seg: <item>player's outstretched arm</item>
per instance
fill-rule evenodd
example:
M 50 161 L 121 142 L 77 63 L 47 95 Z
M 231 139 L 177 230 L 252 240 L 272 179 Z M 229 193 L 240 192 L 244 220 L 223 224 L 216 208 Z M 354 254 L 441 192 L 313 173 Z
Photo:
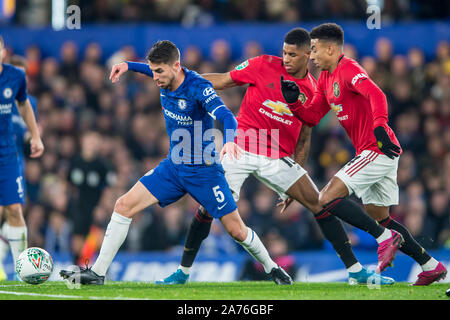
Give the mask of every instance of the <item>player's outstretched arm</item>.
M 214 120 L 217 120 L 223 123 L 224 136 L 223 141 L 224 141 L 224 145 L 220 153 L 220 158 L 221 162 L 225 153 L 229 154 L 230 158 L 238 158 L 241 152 L 237 145 L 234 142 L 237 126 L 237 121 L 234 115 L 225 105 L 220 97 L 211 86 L 210 82 L 207 82 L 203 80 L 199 87 L 199 92 L 203 93 L 197 96 L 200 97 L 199 101 L 202 106 Z
M 317 89 L 312 100 L 310 103 L 303 106 L 301 101 L 298 99 L 300 92 L 298 85 L 294 81 L 286 80 L 285 81 L 282 75 L 280 78 L 281 84 L 281 88 L 282 94 L 290 109 L 294 115 L 296 117 L 306 125 L 310 127 L 317 125 L 320 121 L 328 112 L 330 110 L 328 104 L 323 96 L 323 93 L 318 90 Z
M 27 128 L 31 135 L 31 139 L 30 141 L 31 147 L 31 151 L 30 158 L 36 158 L 41 156 L 44 150 L 44 146 L 40 137 L 40 135 L 33 109 L 28 99 L 17 103 L 19 112 L 24 121 L 27 126 Z
M 109 77 L 113 84 L 114 83 L 115 83 L 119 80 L 120 76 L 129 70 L 132 71 L 137 72 L 153 77 L 153 73 L 150 68 L 148 64 L 144 63 L 127 61 L 117 64 L 115 64 L 112 69 Z
M 233 81 L 231 77 L 229 72 L 225 73 L 211 73 L 201 74 L 201 76 L 212 83 L 215 90 L 221 90 L 237 86 L 237 83 Z
M 231 111 L 224 105 L 220 106 L 214 113 L 215 118 L 223 123 L 224 131 L 224 145 L 220 153 L 220 161 L 222 161 L 224 155 L 228 154 L 231 159 L 238 159 L 242 152 L 234 141 L 236 131 L 237 127 L 237 121 L 235 117 Z
M 111 83 L 115 83 L 119 80 L 120 76 L 128 70 L 128 64 L 125 62 L 121 62 L 123 63 L 116 64 L 113 66 L 110 74 L 109 79 L 113 82 Z
M 228 154 L 231 159 L 238 159 L 242 152 L 234 141 L 237 127 L 237 121 L 235 117 L 231 111 L 224 105 L 221 99 L 217 96 L 217 102 L 221 103 L 221 104 L 208 113 L 215 119 L 223 123 L 224 136 L 223 140 L 224 144 L 222 149 L 220 153 L 220 161 L 222 161 L 224 155 Z

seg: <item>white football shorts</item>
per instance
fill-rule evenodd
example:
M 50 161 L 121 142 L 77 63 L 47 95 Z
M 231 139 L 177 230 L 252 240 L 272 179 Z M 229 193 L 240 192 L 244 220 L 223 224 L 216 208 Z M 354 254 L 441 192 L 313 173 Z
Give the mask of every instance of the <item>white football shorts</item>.
M 360 155 L 355 157 L 335 175 L 344 182 L 348 189 L 350 195 L 354 193 L 358 197 L 362 200 L 363 204 L 372 204 L 378 206 L 388 206 L 397 205 L 399 200 L 399 188 L 397 182 L 397 172 L 399 157 L 392 159 L 383 154 L 380 154 L 374 151 L 364 150 Z
M 251 173 L 259 180 L 271 189 L 279 194 L 280 198 L 284 200 L 290 197 L 284 193 L 299 179 L 307 172 L 297 163 L 290 157 L 275 159 L 241 150 L 243 151 L 239 159 L 230 159 L 227 153 L 223 156 L 222 165 L 225 172 L 225 176 L 236 202 L 239 199 L 240 191 L 243 184 Z

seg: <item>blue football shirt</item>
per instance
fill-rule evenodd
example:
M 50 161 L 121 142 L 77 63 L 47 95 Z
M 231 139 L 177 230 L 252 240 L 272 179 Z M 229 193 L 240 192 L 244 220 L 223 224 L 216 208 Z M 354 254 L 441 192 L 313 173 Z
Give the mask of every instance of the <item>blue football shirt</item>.
M 24 102 L 27 98 L 27 90 L 25 73 L 20 69 L 8 64 L 2 64 L 3 68 L 0 74 L 0 165 L 7 165 L 18 161 L 14 130 L 12 118 L 15 101 Z
M 182 68 L 185 74 L 185 78 L 183 82 L 176 90 L 172 91 L 168 89 L 160 89 L 160 95 L 161 103 L 165 120 L 166 129 L 170 139 L 170 144 L 169 157 L 174 164 L 197 165 L 218 163 L 213 134 L 215 113 L 219 113 L 221 108 L 226 108 L 222 100 L 216 93 L 211 82 L 203 78 L 197 72 Z

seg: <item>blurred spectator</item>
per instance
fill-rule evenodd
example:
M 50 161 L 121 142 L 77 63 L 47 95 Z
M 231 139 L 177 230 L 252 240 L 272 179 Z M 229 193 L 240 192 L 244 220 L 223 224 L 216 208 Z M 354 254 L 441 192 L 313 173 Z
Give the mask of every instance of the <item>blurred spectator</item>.
M 322 235 L 317 223 L 315 221 L 313 214 L 303 207 L 298 202 L 294 202 L 281 214 L 279 210 L 274 213 L 275 219 L 275 224 L 273 229 L 280 233 L 287 239 L 289 239 L 289 244 L 287 244 L 287 248 L 291 251 L 317 249 L 321 248 L 323 239 Z
M 212 25 L 220 20 L 219 15 L 219 11 L 217 10 L 216 1 L 212 0 L 199 0 L 189 4 L 187 4 L 183 11 L 181 19 L 181 24 L 186 27 L 191 27 L 196 25 L 201 26 L 208 26 Z
M 230 44 L 226 40 L 220 39 L 213 42 L 211 46 L 211 50 L 210 54 L 215 72 L 223 73 L 230 71 L 231 57 L 231 51 Z
M 61 51 L 61 64 L 60 73 L 68 82 L 73 82 L 77 79 L 79 70 L 78 55 L 78 48 L 74 41 L 68 41 L 63 44 Z
M 49 214 L 48 224 L 45 233 L 45 250 L 51 253 L 71 253 L 70 241 L 71 233 L 70 227 L 67 221 L 62 213 L 58 211 L 54 211 Z
M 276 223 L 274 219 L 275 218 L 273 214 L 275 200 L 274 193 L 265 186 L 261 185 L 258 192 L 254 194 L 252 203 L 251 204 L 252 208 L 250 218 L 248 223 L 255 232 L 262 237 L 273 228 Z
M 182 64 L 189 69 L 193 70 L 198 71 L 202 61 L 202 56 L 201 52 L 199 48 L 195 46 L 190 46 L 186 48 L 185 48 L 182 53 Z
M 163 209 L 159 208 L 151 208 L 152 220 L 145 230 L 145 234 L 142 240 L 142 250 L 158 250 L 167 251 L 172 249 L 177 246 L 182 246 L 187 231 L 186 216 L 179 204 L 175 203 Z
M 429 217 L 431 226 L 430 227 L 431 237 L 435 242 L 433 247 L 438 248 L 445 243 L 448 239 L 446 238 L 449 234 L 445 227 L 448 227 L 448 222 L 450 214 L 449 207 L 449 197 L 443 190 L 439 190 L 432 193 L 429 205 Z
M 104 160 L 98 158 L 98 152 L 101 141 L 101 136 L 95 132 L 85 132 L 80 139 L 81 149 L 81 154 L 73 157 L 70 161 L 70 166 L 68 172 L 68 180 L 72 186 L 71 191 L 71 203 L 69 211 L 70 220 L 73 226 L 72 249 L 74 256 L 74 260 L 76 263 L 80 257 L 83 263 L 84 259 L 80 255 L 83 244 L 93 222 L 93 211 L 101 196 L 104 187 L 108 185 L 108 175 L 109 169 Z
M 247 43 L 244 48 L 243 59 L 249 59 L 263 54 L 263 50 L 260 43 L 259 43 L 255 41 L 251 41 Z
M 344 55 L 348 57 L 353 59 L 358 60 L 358 56 L 356 48 L 351 44 L 346 43 L 345 45 L 344 43 L 344 47 L 343 51 Z
M 378 67 L 384 69 L 384 71 L 388 71 L 389 70 L 392 57 L 393 53 L 393 48 L 392 43 L 389 39 L 381 37 L 377 40 L 375 49 L 376 49 L 375 55 L 376 54 L 377 59 Z
M 43 249 L 45 241 L 45 211 L 43 206 L 39 205 L 32 205 L 28 210 L 26 217 L 28 232 L 28 247 L 39 247 Z
M 97 65 L 101 67 L 102 55 L 102 49 L 98 43 L 94 42 L 92 42 L 86 47 L 84 55 L 84 62 Z
M 411 82 L 413 89 L 413 93 L 415 101 L 420 101 L 425 93 L 425 85 L 426 87 L 424 70 L 425 64 L 425 60 L 424 53 L 419 48 L 413 48 L 408 51 L 408 63 L 410 70 L 410 76 Z

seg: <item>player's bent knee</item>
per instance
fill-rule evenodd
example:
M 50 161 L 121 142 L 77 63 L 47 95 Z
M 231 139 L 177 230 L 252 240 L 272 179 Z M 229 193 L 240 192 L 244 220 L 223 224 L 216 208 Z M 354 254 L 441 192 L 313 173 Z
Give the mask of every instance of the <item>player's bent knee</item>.
M 242 242 L 246 239 L 247 234 L 246 233 L 247 231 L 241 228 L 232 228 L 232 229 L 228 231 L 228 232 L 233 239 L 237 241 Z
M 243 223 L 238 223 L 240 224 L 234 224 L 229 228 L 227 230 L 229 234 L 233 239 L 237 241 L 242 242 L 246 239 L 247 235 L 248 229 Z
M 17 219 L 22 217 L 22 208 L 21 204 L 13 204 L 4 207 L 7 220 L 8 219 Z
M 12 204 L 4 207 L 6 213 L 12 215 L 20 215 L 22 212 L 22 208 L 21 204 L 17 203 L 18 204 Z
M 130 218 L 136 213 L 134 212 L 133 211 L 133 206 L 131 202 L 125 196 L 121 196 L 116 202 L 114 208 L 114 212 L 118 213 L 119 214 L 128 218 Z
M 235 240 L 241 242 L 245 240 L 247 236 L 247 228 L 240 218 L 238 214 L 234 214 L 234 212 L 221 218 L 220 220 L 228 234 Z
M 5 218 L 9 225 L 14 226 L 21 226 L 25 224 L 25 222 L 22 211 L 22 207 L 21 204 L 13 204 L 4 207 L 5 213 Z

